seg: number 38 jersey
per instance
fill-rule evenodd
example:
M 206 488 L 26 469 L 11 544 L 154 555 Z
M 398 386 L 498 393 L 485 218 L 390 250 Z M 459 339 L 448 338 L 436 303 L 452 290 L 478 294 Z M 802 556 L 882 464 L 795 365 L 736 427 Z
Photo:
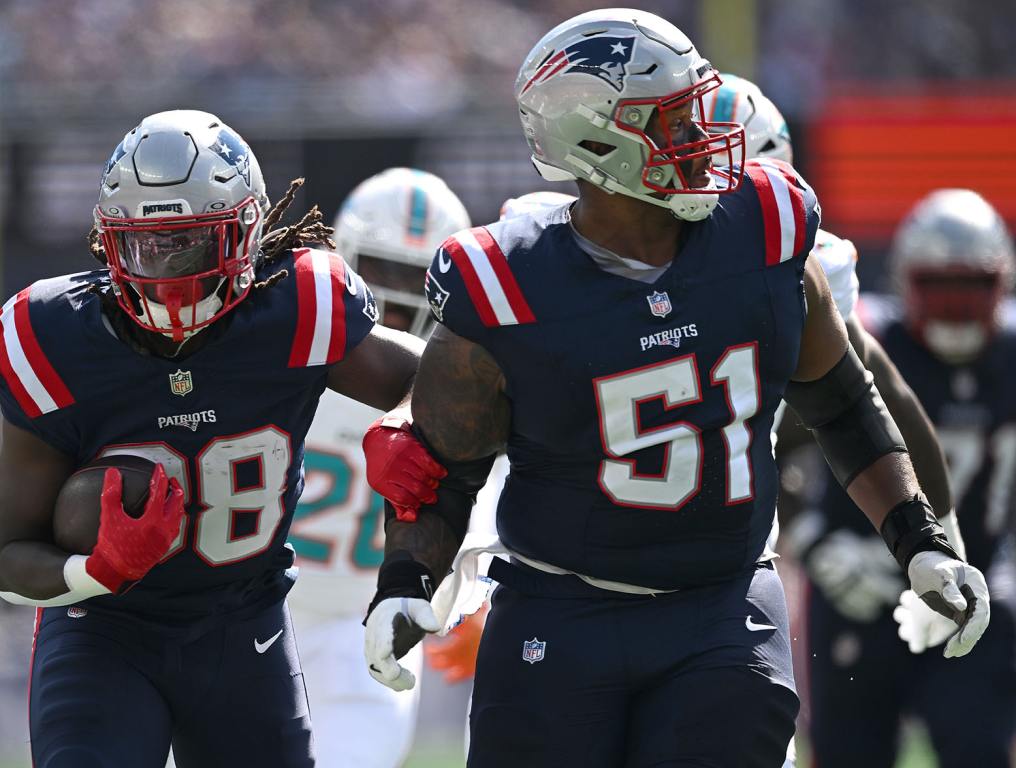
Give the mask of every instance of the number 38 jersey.
M 162 563 L 126 594 L 89 600 L 92 608 L 129 611 L 153 618 L 190 620 L 282 598 L 292 583 L 285 570 L 292 565 L 292 550 L 285 546 L 293 512 L 303 487 L 304 439 L 325 384 L 329 366 L 339 361 L 369 333 L 376 318 L 376 305 L 364 282 L 335 254 L 302 248 L 260 268 L 257 280 L 284 269 L 287 276 L 273 285 L 254 289 L 232 312 L 203 333 L 212 334 L 193 354 L 173 360 L 142 354 L 115 336 L 104 316 L 95 288 L 108 286 L 108 272 L 98 271 L 42 280 L 12 297 L 2 311 L 3 343 L 0 353 L 0 406 L 7 421 L 34 434 L 82 465 L 103 455 L 136 454 L 161 463 L 183 486 L 187 513 L 179 535 Z
M 568 205 L 458 233 L 441 246 L 428 272 L 426 287 L 433 313 L 449 330 L 486 348 L 503 371 L 513 414 L 507 452 L 512 466 L 498 508 L 497 528 L 504 545 L 520 555 L 587 576 L 650 588 L 673 589 L 730 578 L 762 557 L 774 517 L 777 485 L 770 435 L 775 408 L 796 365 L 805 312 L 802 283 L 804 261 L 813 244 L 819 216 L 813 191 L 784 162 L 749 162 L 740 190 L 724 196 L 708 220 L 684 224 L 686 237 L 673 263 L 651 283 L 604 271 L 577 242 Z

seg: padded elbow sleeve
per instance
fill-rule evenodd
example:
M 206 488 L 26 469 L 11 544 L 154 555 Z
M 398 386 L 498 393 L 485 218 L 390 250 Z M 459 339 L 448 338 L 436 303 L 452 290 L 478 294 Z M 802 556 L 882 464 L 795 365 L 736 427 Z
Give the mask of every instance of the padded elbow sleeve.
M 872 375 L 864 367 L 853 348 L 848 346 L 847 352 L 833 368 L 819 379 L 808 382 L 789 382 L 785 392 L 784 399 L 796 412 L 806 427 L 812 431 L 838 481 L 845 488 L 862 471 L 884 455 L 907 450 L 902 436 L 873 383 Z
M 435 451 L 422 434 L 414 425 L 413 434 L 425 446 L 432 456 L 446 468 L 448 474 L 440 480 L 436 493 L 438 498 L 434 504 L 420 505 L 419 514 L 432 514 L 441 517 L 460 540 L 465 537 L 472 508 L 477 494 L 486 482 L 497 454 L 469 461 L 457 462 L 448 461 Z M 385 504 L 385 524 L 396 517 L 394 508 L 386 499 Z

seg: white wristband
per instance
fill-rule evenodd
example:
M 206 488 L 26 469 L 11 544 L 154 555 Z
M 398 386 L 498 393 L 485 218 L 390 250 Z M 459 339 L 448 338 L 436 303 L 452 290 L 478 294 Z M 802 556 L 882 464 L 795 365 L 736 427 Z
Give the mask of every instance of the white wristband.
M 951 510 L 948 514 L 938 518 L 939 524 L 943 527 L 947 540 L 963 561 L 967 559 L 964 541 L 961 535 L 957 516 L 955 510 Z
M 109 590 L 98 582 L 87 573 L 86 566 L 87 557 L 82 555 L 71 555 L 65 562 L 63 569 L 64 579 L 69 591 L 61 595 L 49 599 L 41 600 L 24 597 L 15 593 L 5 592 L 0 592 L 0 598 L 15 605 L 25 605 L 37 607 L 55 607 L 74 604 L 100 595 L 111 594 Z

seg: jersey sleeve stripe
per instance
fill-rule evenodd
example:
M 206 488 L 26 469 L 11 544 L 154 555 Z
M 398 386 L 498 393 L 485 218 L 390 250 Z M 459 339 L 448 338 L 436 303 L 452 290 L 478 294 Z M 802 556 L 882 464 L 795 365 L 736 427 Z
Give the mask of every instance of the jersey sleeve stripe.
M 331 364 L 344 358 L 346 341 L 345 304 L 346 270 L 344 261 L 339 257 L 320 252 L 314 252 L 326 258 L 329 281 L 331 288 L 331 303 L 330 336 L 327 352 L 326 364 Z
M 461 242 L 454 237 L 446 241 L 443 247 L 450 256 L 458 269 L 479 317 L 486 327 L 496 327 L 499 323 L 471 260 Z
M 763 168 L 757 165 L 747 164 L 745 170 L 759 195 L 764 225 L 765 249 L 766 265 L 771 266 L 777 264 L 781 261 L 781 244 L 780 217 L 777 201 L 769 177 Z
M 308 364 L 317 311 L 313 269 L 310 261 L 306 256 L 310 249 L 301 249 L 294 252 L 294 266 L 296 277 L 298 311 L 296 327 L 288 367 L 304 367 Z
M 345 306 L 344 297 L 346 276 L 344 262 L 338 257 L 328 252 L 310 249 L 301 249 L 295 252 L 294 264 L 296 271 L 298 318 L 288 367 L 302 367 L 332 364 L 342 359 L 345 353 L 346 335 Z
M 70 392 L 42 351 L 31 325 L 29 311 L 29 295 L 30 289 L 26 288 L 10 299 L 4 306 L 0 317 L 3 333 L 3 350 L 0 356 L 0 370 L 25 413 L 31 418 L 71 405 L 75 402 Z
M 790 259 L 799 253 L 804 243 L 805 226 L 803 194 L 779 171 L 765 167 L 764 171 L 770 182 L 778 208 L 780 232 L 780 262 Z
M 478 227 L 471 231 L 477 242 L 486 254 L 518 324 L 535 322 L 535 318 L 516 280 L 500 247 L 485 227 Z

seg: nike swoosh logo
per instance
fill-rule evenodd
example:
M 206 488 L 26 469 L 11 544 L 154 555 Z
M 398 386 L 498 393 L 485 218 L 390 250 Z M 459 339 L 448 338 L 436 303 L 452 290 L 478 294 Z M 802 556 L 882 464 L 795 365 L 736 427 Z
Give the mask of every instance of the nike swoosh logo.
M 263 643 L 259 642 L 255 637 L 254 642 L 255 651 L 259 654 L 264 654 L 277 640 L 283 634 L 284 630 L 280 630 L 276 634 Z
M 441 250 L 438 255 L 438 263 L 439 269 L 441 273 L 447 273 L 451 267 L 451 261 L 446 254 L 445 251 Z
M 753 622 L 752 617 L 748 614 L 745 624 L 747 629 L 754 632 L 766 630 L 776 630 L 778 627 L 767 624 L 758 624 Z

